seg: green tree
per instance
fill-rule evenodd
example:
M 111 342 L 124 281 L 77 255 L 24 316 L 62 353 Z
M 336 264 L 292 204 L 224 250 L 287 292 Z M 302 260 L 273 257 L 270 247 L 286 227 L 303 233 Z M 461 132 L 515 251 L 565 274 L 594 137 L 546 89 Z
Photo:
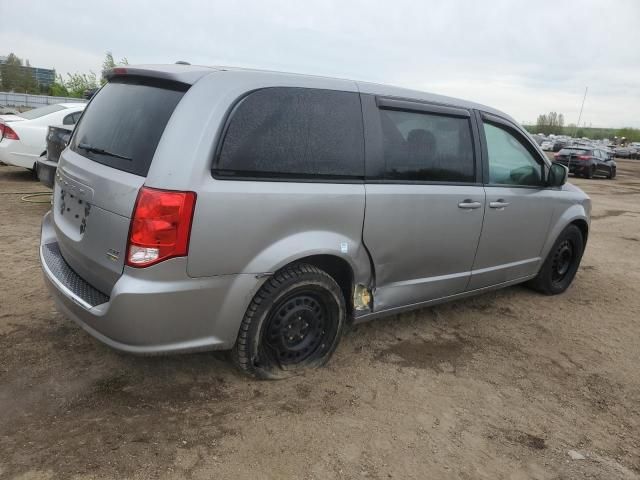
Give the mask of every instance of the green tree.
M 114 60 L 113 55 L 111 51 L 107 51 L 105 55 L 105 59 L 102 66 L 101 77 L 100 83 L 105 84 L 107 80 L 106 75 L 108 71 L 114 68 L 118 65 L 128 65 L 128 59 L 124 56 L 117 64 Z
M 21 91 L 22 75 L 22 60 L 14 54 L 10 53 L 5 64 L 0 65 L 0 76 L 2 79 L 2 84 L 3 90 L 10 91 Z
M 564 122 L 564 116 L 562 113 L 558 114 L 559 113 L 553 111 L 546 114 L 539 115 L 536 122 L 537 132 L 547 134 L 561 134 L 563 130 Z
M 619 138 L 625 137 L 626 142 L 631 142 L 640 141 L 640 130 L 628 127 L 624 128 L 618 129 L 615 135 Z
M 106 75 L 109 70 L 115 67 L 115 62 L 111 51 L 107 51 L 105 57 L 105 59 L 102 66 L 101 79 L 101 84 L 105 84 L 107 80 Z
M 96 75 L 93 71 L 86 74 L 77 73 L 73 74 L 67 73 L 68 78 L 64 85 L 68 92 L 68 96 L 77 98 L 81 98 L 86 90 L 97 88 L 98 84 L 97 85 Z
M 66 87 L 61 75 L 57 75 L 55 82 L 50 85 L 47 94 L 53 96 L 68 97 L 69 93 Z
M 21 68 L 20 85 L 20 91 L 22 92 L 35 94 L 39 93 L 39 89 L 38 84 L 33 71 L 31 70 L 31 66 L 28 59 L 27 61 L 26 59 L 25 66 Z

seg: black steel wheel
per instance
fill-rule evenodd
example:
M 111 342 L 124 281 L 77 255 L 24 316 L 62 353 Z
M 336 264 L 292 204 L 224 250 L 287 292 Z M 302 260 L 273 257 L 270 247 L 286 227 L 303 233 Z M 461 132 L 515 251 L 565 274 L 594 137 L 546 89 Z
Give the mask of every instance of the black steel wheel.
M 570 270 L 570 268 L 574 260 L 574 246 L 570 240 L 565 239 L 558 247 L 553 254 L 552 260 L 551 277 L 552 281 L 556 284 L 562 282 Z
M 529 282 L 529 286 L 543 293 L 550 295 L 558 294 L 564 292 L 572 282 L 579 267 L 584 249 L 584 239 L 580 230 L 576 225 L 571 224 L 563 230 L 556 240 L 550 251 L 537 276 Z
M 322 357 L 330 344 L 330 339 L 335 336 L 338 325 L 338 307 L 332 304 L 331 298 L 324 289 L 303 287 L 294 291 L 275 305 L 270 314 L 263 335 L 262 342 L 265 356 L 271 356 L 273 361 L 283 366 L 296 365 Z
M 319 367 L 327 362 L 336 348 L 342 333 L 346 313 L 345 302 L 341 289 L 332 277 L 322 270 L 309 264 L 294 264 L 279 271 L 267 280 L 252 301 L 242 322 L 236 343 L 232 351 L 233 362 L 244 372 L 258 378 L 269 379 L 286 378 L 306 368 Z

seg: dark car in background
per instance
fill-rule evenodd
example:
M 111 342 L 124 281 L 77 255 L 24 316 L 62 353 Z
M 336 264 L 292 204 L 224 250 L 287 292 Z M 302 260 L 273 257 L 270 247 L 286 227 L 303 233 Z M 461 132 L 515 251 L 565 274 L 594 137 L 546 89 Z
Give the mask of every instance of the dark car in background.
M 615 178 L 617 165 L 606 151 L 600 148 L 595 148 L 584 146 L 571 146 L 562 148 L 559 152 L 554 155 L 555 162 L 563 165 L 569 168 L 569 172 L 587 178 L 592 178 L 597 175 L 603 175 L 610 179 Z
M 619 158 L 633 158 L 634 151 L 629 147 L 618 147 L 614 149 L 615 155 L 615 156 Z
M 56 126 L 49 126 L 46 139 L 46 151 L 38 160 L 36 166 L 37 175 L 40 182 L 50 188 L 53 188 L 55 174 L 61 152 L 66 148 L 72 133 L 75 125 L 58 125 Z
M 551 150 L 554 152 L 558 152 L 564 148 L 567 144 L 566 140 L 555 139 L 553 142 L 553 145 Z

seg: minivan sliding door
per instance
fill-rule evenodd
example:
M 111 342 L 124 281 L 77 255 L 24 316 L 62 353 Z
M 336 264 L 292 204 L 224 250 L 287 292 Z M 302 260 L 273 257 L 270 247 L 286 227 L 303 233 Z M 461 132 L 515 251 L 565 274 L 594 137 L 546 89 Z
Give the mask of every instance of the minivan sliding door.
M 485 194 L 476 168 L 474 151 L 479 148 L 475 141 L 470 111 L 464 109 L 416 102 L 362 95 L 366 145 L 366 206 L 363 239 L 373 260 L 376 277 L 376 288 L 374 296 L 374 311 L 384 311 L 429 301 L 463 292 L 469 280 L 483 221 Z

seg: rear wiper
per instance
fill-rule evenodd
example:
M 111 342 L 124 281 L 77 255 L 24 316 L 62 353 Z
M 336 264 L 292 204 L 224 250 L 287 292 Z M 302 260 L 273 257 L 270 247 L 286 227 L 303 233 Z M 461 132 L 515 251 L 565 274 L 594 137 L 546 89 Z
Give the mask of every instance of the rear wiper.
M 132 159 L 128 157 L 124 156 L 99 148 L 83 143 L 78 143 L 78 147 L 86 151 L 98 154 L 105 155 L 125 160 L 132 161 Z

